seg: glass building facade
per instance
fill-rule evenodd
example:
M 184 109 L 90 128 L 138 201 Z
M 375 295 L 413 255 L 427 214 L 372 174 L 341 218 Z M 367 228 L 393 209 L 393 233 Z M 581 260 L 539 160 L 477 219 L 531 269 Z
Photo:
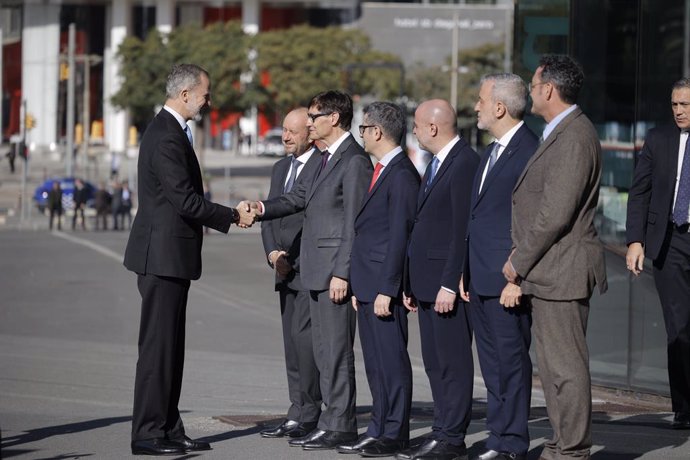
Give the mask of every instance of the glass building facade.
M 529 81 L 543 53 L 567 53 L 580 61 L 585 73 L 585 85 L 578 102 L 598 130 L 603 150 L 603 172 L 597 223 L 599 234 L 605 245 L 609 291 L 601 297 L 596 293 L 592 300 L 588 331 L 592 379 L 595 384 L 668 395 L 668 384 L 666 366 L 666 337 L 662 313 L 652 277 L 651 263 L 647 260 L 643 274 L 633 280 L 625 268 L 625 225 L 627 198 L 637 154 L 641 151 L 647 129 L 659 124 L 673 123 L 670 100 L 672 83 L 689 74 L 690 42 L 690 0 L 516 0 L 513 70 Z M 539 134 L 544 124 L 543 120 L 534 118 L 527 122 Z

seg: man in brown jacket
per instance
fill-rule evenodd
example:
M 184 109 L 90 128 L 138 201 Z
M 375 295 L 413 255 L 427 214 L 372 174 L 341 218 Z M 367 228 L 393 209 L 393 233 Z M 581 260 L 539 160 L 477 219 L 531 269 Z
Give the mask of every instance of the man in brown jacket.
M 527 164 L 513 191 L 512 237 L 514 249 L 502 271 L 510 283 L 502 295 L 503 305 L 518 302 L 521 294 L 531 305 L 538 366 L 549 417 L 554 432 L 552 440 L 546 442 L 540 458 L 546 460 L 573 458 L 589 459 L 591 446 L 591 395 L 588 350 L 585 337 L 590 299 L 594 286 L 598 284 L 600 292 L 605 292 L 607 286 L 603 250 L 593 223 L 598 197 L 601 172 L 601 147 L 594 126 L 575 103 L 584 79 L 583 71 L 570 57 L 562 56 L 543 56 L 530 84 L 534 114 L 542 116 L 547 123 L 542 136 L 542 143 Z

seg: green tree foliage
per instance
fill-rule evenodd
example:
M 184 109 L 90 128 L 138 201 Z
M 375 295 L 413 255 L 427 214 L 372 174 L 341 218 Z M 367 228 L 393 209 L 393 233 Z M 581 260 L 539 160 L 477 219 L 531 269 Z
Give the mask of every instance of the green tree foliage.
M 460 70 L 458 77 L 458 103 L 457 108 L 461 128 L 475 123 L 475 116 L 474 107 L 477 98 L 479 82 L 482 76 L 486 74 L 504 71 L 504 45 L 500 43 L 491 43 L 460 51 L 458 55 L 458 63 Z M 443 66 L 427 67 L 419 65 L 412 67 L 408 81 L 408 93 L 411 99 L 418 101 L 434 98 L 450 99 L 450 84 L 451 76 L 449 72 L 451 57 L 446 58 L 447 65 Z
M 174 64 L 186 62 L 198 64 L 208 70 L 212 84 L 212 105 L 224 111 L 243 110 L 252 102 L 240 88 L 240 75 L 250 69 L 246 57 L 250 38 L 243 34 L 239 21 L 224 23 L 217 23 L 204 28 L 194 25 L 178 27 L 165 37 L 153 28 L 143 41 L 135 37 L 127 37 L 117 51 L 122 63 L 121 70 L 122 86 L 112 99 L 114 106 L 131 110 L 134 124 L 145 124 L 153 115 L 153 108 L 165 102 L 165 84 L 167 75 Z
M 263 74 L 267 74 L 270 81 L 266 88 L 272 98 L 272 108 L 277 112 L 284 112 L 297 105 L 304 105 L 318 92 L 330 89 L 350 91 L 356 94 L 372 94 L 379 98 L 387 99 L 397 96 L 399 89 L 399 74 L 397 70 L 373 67 L 378 62 L 399 63 L 399 59 L 392 55 L 372 50 L 369 38 L 359 30 L 336 27 L 318 28 L 303 25 L 284 30 L 277 30 L 260 33 L 257 38 L 257 69 Z M 344 70 L 351 64 L 368 64 L 372 67 L 358 68 L 349 73 Z

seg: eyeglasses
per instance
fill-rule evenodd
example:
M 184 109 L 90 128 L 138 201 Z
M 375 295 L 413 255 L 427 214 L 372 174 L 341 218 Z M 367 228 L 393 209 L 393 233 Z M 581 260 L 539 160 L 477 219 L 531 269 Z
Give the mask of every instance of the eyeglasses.
M 543 82 L 532 84 L 531 82 L 529 83 L 528 84 L 528 92 L 530 92 L 531 94 L 532 89 L 533 89 L 541 85 L 548 83 L 549 82 Z
M 313 122 L 320 117 L 329 115 L 333 113 L 334 112 L 330 112 L 328 113 L 320 113 L 312 114 L 308 113 L 307 115 L 311 120 Z
M 378 125 L 358 125 L 360 136 L 363 136 L 364 133 L 367 128 L 375 127 Z

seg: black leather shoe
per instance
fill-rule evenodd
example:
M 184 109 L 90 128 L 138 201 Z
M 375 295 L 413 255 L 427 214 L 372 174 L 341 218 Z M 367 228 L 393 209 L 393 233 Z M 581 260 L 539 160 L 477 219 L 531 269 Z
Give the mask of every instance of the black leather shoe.
M 211 450 L 211 446 L 208 442 L 193 440 L 187 436 L 183 436 L 182 438 L 170 439 L 169 442 L 179 446 L 187 451 L 198 451 Z
M 291 446 L 301 447 L 306 443 L 317 439 L 323 436 L 327 433 L 325 430 L 318 429 L 314 429 L 309 433 L 307 435 L 289 440 L 288 443 Z
M 185 449 L 163 438 L 155 438 L 153 439 L 133 441 L 131 443 L 131 450 L 133 455 L 181 455 L 186 453 Z
M 526 455 L 522 454 L 518 454 L 510 452 L 501 452 L 493 450 L 488 450 L 477 456 L 474 460 L 526 460 Z
M 285 419 L 281 424 L 275 427 L 263 430 L 260 433 L 261 437 L 268 438 L 278 438 L 283 437 L 289 432 L 299 426 L 299 422 L 293 420 Z
M 392 456 L 404 449 L 409 445 L 409 441 L 393 440 L 383 438 L 362 448 L 360 454 L 363 457 L 383 457 Z
M 286 433 L 290 438 L 296 438 L 303 437 L 315 430 L 317 426 L 317 422 L 305 422 L 298 425 L 298 426 Z
M 671 425 L 672 429 L 690 429 L 690 413 L 684 412 L 675 412 L 673 421 Z
M 467 453 L 465 444 L 457 445 L 453 445 L 444 440 L 430 439 L 418 448 L 410 452 L 408 457 L 405 453 L 396 455 L 396 459 L 403 460 L 467 460 Z
M 335 449 L 337 446 L 357 440 L 357 433 L 347 432 L 328 431 L 322 436 L 318 437 L 318 438 L 307 442 L 302 445 L 303 450 L 324 450 Z
M 343 454 L 355 454 L 360 453 L 363 448 L 375 442 L 377 439 L 370 436 L 369 437 L 366 433 L 359 436 L 354 442 L 342 444 L 337 446 L 336 449 L 337 452 Z

